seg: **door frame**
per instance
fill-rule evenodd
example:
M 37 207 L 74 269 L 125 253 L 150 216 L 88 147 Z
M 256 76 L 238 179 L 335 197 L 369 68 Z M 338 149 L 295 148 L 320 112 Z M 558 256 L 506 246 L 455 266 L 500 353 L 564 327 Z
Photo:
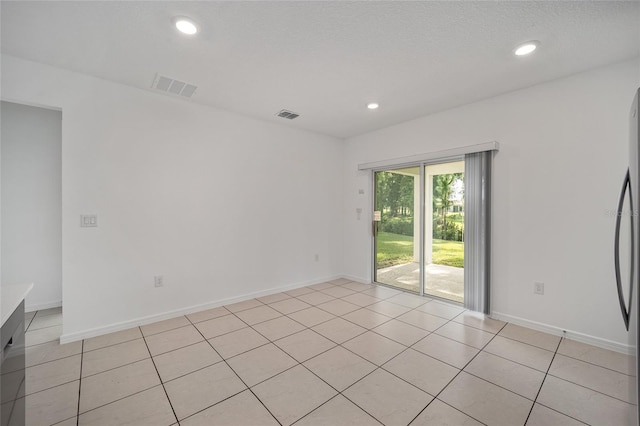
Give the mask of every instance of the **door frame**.
M 372 168 L 370 176 L 372 192 L 371 203 L 371 216 L 372 244 L 371 248 L 372 256 L 372 283 L 384 286 L 401 291 L 405 291 L 422 296 L 426 296 L 454 304 L 462 306 L 463 303 L 437 296 L 425 294 L 426 279 L 425 272 L 425 256 L 426 218 L 426 195 L 425 168 L 429 166 L 454 162 L 465 161 L 465 155 L 457 155 L 410 163 L 403 163 L 376 168 Z M 419 235 L 419 262 L 420 266 L 419 281 L 419 292 L 414 292 L 396 287 L 392 285 L 377 281 L 377 225 L 374 219 L 374 215 L 376 203 L 376 173 L 380 172 L 391 171 L 411 167 L 418 167 L 420 171 L 419 188 L 420 201 L 419 206 L 419 220 L 420 224 Z M 415 215 L 416 209 L 414 205 L 414 221 L 416 220 Z

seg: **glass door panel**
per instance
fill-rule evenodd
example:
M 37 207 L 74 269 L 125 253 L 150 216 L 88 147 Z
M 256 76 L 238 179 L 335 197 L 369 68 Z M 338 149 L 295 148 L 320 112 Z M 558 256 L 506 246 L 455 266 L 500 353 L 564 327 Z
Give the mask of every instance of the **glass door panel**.
M 464 302 L 464 174 L 465 166 L 464 161 L 459 161 L 425 166 L 425 232 L 424 251 L 425 255 L 424 294 L 447 299 L 457 302 Z
M 421 189 L 420 180 L 420 166 L 375 172 L 374 219 L 374 281 L 396 287 L 405 290 L 420 292 L 421 285 L 420 220 L 420 193 Z

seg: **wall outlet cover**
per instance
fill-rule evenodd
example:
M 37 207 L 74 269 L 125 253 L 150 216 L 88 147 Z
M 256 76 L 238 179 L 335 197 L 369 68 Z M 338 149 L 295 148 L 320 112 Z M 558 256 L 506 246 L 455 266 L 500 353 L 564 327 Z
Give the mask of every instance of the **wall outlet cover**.
M 154 277 L 154 286 L 157 287 L 163 287 L 164 283 L 163 282 L 163 276 L 161 275 L 157 275 L 155 276 Z

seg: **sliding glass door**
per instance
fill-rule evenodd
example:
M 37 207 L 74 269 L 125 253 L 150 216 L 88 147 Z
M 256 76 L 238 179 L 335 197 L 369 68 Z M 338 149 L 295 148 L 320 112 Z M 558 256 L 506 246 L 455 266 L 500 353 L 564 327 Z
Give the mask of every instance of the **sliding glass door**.
M 425 257 L 424 291 L 426 295 L 439 297 L 462 303 L 464 299 L 464 217 L 465 213 L 464 204 L 464 161 L 458 161 L 425 166 L 425 183 L 424 187 L 426 208 L 424 249 Z
M 408 168 L 380 171 L 374 173 L 375 186 L 374 227 L 374 281 L 414 292 L 421 292 L 421 279 L 420 208 L 421 204 L 420 189 L 421 168 L 417 166 Z
M 415 166 L 374 172 L 374 281 L 401 289 L 459 302 L 464 302 L 464 160 L 452 162 L 433 164 L 419 164 Z

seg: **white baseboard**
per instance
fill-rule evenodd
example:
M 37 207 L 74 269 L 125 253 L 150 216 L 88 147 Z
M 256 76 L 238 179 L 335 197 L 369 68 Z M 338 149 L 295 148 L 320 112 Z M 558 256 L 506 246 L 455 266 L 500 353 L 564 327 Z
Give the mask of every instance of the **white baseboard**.
M 269 289 L 238 296 L 186 307 L 158 314 L 151 315 L 121 322 L 72 333 L 63 334 L 60 338 L 60 343 L 64 344 L 105 334 L 115 332 L 172 318 L 218 307 L 251 299 L 269 295 L 325 282 L 341 278 L 347 278 L 342 275 L 327 277 Z
M 346 274 L 344 274 L 340 276 L 342 277 L 341 278 L 349 279 L 348 280 L 364 284 L 372 284 L 371 280 L 367 278 L 358 277 Z
M 53 302 L 40 303 L 25 305 L 25 312 L 30 312 L 47 309 L 61 307 L 62 305 L 62 301 L 57 301 Z
M 633 354 L 634 348 L 625 344 L 601 338 L 570 330 L 566 330 L 558 327 L 538 322 L 529 320 L 523 318 L 494 311 L 491 315 L 491 318 L 500 320 L 554 335 L 566 337 L 568 339 L 625 354 Z

